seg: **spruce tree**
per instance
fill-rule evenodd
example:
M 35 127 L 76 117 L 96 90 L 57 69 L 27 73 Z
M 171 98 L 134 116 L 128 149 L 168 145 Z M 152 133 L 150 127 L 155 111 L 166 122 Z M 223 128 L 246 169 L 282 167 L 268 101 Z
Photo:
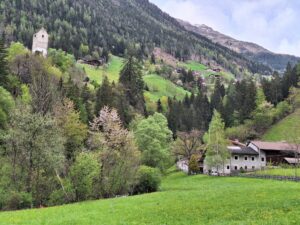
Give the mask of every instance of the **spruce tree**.
M 104 106 L 110 106 L 111 108 L 113 101 L 113 92 L 112 87 L 107 77 L 105 75 L 102 85 L 98 88 L 96 96 L 95 110 L 95 114 L 98 115 L 99 115 L 99 113 Z
M 135 58 L 131 56 L 130 55 L 122 70 L 120 74 L 120 78 L 119 80 L 122 85 L 123 85 L 125 92 L 126 97 L 128 100 L 131 106 L 132 106 L 140 112 L 144 114 L 145 112 L 145 105 L 143 93 L 144 89 L 144 81 L 143 83 L 141 68 L 139 64 Z
M 6 62 L 7 53 L 4 42 L 1 38 L 0 41 L 0 86 L 7 88 L 8 82 L 7 78 L 8 74 L 7 61 Z
M 160 98 L 157 102 L 157 112 L 162 113 L 163 111 L 163 109 L 162 104 Z

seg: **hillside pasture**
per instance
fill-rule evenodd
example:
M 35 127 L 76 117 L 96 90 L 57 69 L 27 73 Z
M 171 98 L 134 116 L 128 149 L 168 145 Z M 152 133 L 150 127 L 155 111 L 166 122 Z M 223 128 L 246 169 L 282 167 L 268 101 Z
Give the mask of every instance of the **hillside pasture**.
M 119 224 L 142 225 L 158 225 L 162 224 L 179 225 L 187 224 L 192 225 L 199 225 L 203 224 L 208 225 L 218 224 L 229 225 L 250 225 L 259 224 L 270 225 L 299 224 L 300 216 L 300 206 L 299 183 L 247 178 L 194 176 L 188 176 L 180 172 L 176 172 L 171 174 L 164 179 L 160 192 L 131 197 L 124 197 L 104 200 L 92 201 L 57 207 L 13 212 L 4 212 L 0 213 L 0 225 L 7 225 L 58 225 L 62 224 L 67 225 L 89 225 L 106 224 L 115 225 Z
M 104 77 L 105 76 L 107 76 L 111 83 L 112 82 L 118 82 L 119 78 L 120 71 L 121 71 L 124 60 L 123 58 L 115 56 L 112 55 L 110 58 L 109 63 L 103 66 L 97 67 L 99 68 L 96 67 L 84 64 L 78 64 L 78 66 L 82 67 L 85 71 L 87 75 L 90 79 L 91 81 L 95 81 L 97 84 L 101 84 Z
M 145 75 L 143 78 L 145 83 L 149 89 L 150 90 L 145 92 L 145 98 L 152 102 L 156 102 L 157 101 L 163 97 L 176 97 L 176 99 L 181 100 L 186 96 L 186 94 L 190 95 L 190 92 L 187 91 L 183 89 L 183 88 L 176 85 L 170 81 L 160 76 L 155 74 L 150 74 L 152 75 Z
M 299 124 L 300 118 L 300 109 L 297 109 L 296 111 L 279 122 L 273 126 L 264 134 L 262 139 L 265 141 L 287 141 L 294 142 L 296 137 L 300 137 L 300 122 Z
M 289 167 L 291 168 L 281 168 L 267 169 L 259 171 L 257 171 L 254 173 L 261 175 L 268 175 L 281 176 L 296 177 L 300 177 L 300 168 L 296 167 L 296 168 Z

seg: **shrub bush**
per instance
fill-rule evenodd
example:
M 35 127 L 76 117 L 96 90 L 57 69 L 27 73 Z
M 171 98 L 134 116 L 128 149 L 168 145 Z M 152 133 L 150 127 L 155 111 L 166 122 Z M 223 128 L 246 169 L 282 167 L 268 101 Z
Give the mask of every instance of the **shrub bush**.
M 146 166 L 141 166 L 138 171 L 137 176 L 137 184 L 135 185 L 133 193 L 136 194 L 149 193 L 157 191 L 160 185 L 161 181 L 161 174 L 159 170 L 159 169 L 154 168 Z
M 200 170 L 198 163 L 198 159 L 196 155 L 192 155 L 189 161 L 189 174 L 197 174 L 201 171 Z
M 17 210 L 22 209 L 31 208 L 32 204 L 32 197 L 30 193 L 13 191 L 8 194 L 4 204 L 4 209 L 7 210 Z

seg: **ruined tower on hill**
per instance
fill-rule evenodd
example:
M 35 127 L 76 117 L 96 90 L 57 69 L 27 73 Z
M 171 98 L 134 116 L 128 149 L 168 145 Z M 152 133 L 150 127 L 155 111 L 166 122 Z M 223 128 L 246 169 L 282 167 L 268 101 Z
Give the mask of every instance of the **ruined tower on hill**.
M 33 35 L 32 53 L 35 54 L 40 54 L 44 56 L 45 57 L 47 56 L 48 44 L 49 40 L 49 36 L 47 32 L 44 28 L 43 28 Z

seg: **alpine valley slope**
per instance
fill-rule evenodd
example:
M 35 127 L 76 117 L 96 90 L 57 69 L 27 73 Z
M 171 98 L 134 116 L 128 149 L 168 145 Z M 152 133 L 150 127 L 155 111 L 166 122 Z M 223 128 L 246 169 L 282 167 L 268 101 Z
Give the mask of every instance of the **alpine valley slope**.
M 203 61 L 214 62 L 228 71 L 236 75 L 243 75 L 244 69 L 253 73 L 261 73 L 270 72 L 270 68 L 261 64 L 256 63 L 235 52 L 208 39 L 198 34 L 186 30 L 178 21 L 162 11 L 155 5 L 146 0 L 52 0 L 34 1 L 2 0 L 0 6 L 1 15 L 0 26 L 0 34 L 4 33 L 8 43 L 12 41 L 19 41 L 23 43 L 28 47 L 31 47 L 31 40 L 34 32 L 44 26 L 50 34 L 50 47 L 58 49 L 62 49 L 73 54 L 77 57 L 81 57 L 87 53 L 93 55 L 101 53 L 102 49 L 106 49 L 110 51 L 115 55 L 124 55 L 126 49 L 134 44 L 140 47 L 140 53 L 145 56 L 149 56 L 152 52 L 154 47 L 158 47 L 179 59 L 201 59 Z
M 271 68 L 280 72 L 284 71 L 289 61 L 294 66 L 300 59 L 300 58 L 295 56 L 283 54 L 277 54 L 270 51 L 254 43 L 248 42 L 240 41 L 216 31 L 209 27 L 203 24 L 201 25 L 193 25 L 187 22 L 180 20 L 177 21 L 182 25 L 188 30 L 195 33 L 199 34 L 207 38 L 215 43 L 217 43 L 242 55 L 250 60 L 258 62 L 271 67 Z

